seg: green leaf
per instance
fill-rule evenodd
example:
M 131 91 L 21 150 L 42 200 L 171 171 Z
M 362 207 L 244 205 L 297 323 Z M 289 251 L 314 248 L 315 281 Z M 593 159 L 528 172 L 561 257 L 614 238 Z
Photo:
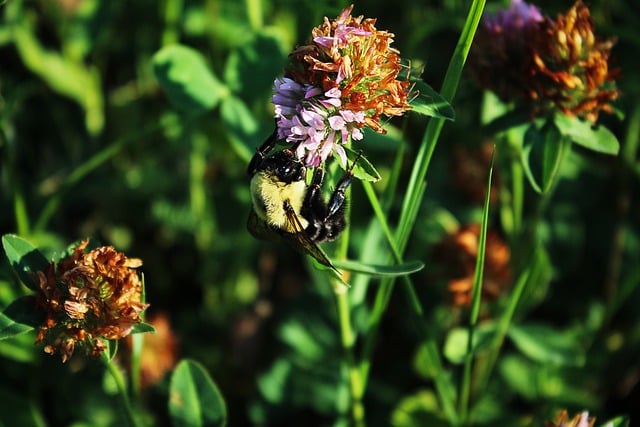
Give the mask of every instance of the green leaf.
M 391 277 L 396 276 L 400 276 L 414 273 L 423 269 L 425 265 L 419 261 L 411 261 L 398 265 L 384 265 L 366 264 L 353 260 L 333 260 L 332 262 L 335 267 L 357 273 L 375 276 L 386 276 Z
M 558 129 L 552 121 L 547 121 L 543 127 L 542 131 L 544 138 L 542 173 L 542 192 L 546 193 L 554 186 L 563 160 L 571 144 L 571 140 L 561 135 Z
M 448 334 L 446 338 L 443 350 L 444 355 L 452 364 L 462 364 L 468 354 L 469 328 L 458 327 L 451 330 Z M 480 350 L 487 348 L 496 329 L 495 324 L 487 324 L 474 328 L 473 340 L 471 352 L 472 356 Z
M 584 351 L 579 344 L 576 337 L 567 332 L 557 330 L 549 326 L 541 324 L 527 324 L 525 325 L 511 325 L 508 332 L 508 335 L 519 350 L 525 355 L 531 359 L 544 364 L 553 364 L 559 366 L 582 366 L 586 360 Z
M 369 162 L 367 158 L 362 155 L 361 154 L 356 164 L 353 168 L 353 174 L 357 179 L 366 181 L 375 182 L 379 181 L 382 177 L 380 175 L 373 165 Z M 354 150 L 348 147 L 344 147 L 347 157 L 347 162 L 349 167 L 352 165 L 359 153 L 359 151 Z
M 391 425 L 395 427 L 413 427 L 418 426 L 445 427 L 451 425 L 442 416 L 440 412 L 439 404 L 437 396 L 430 390 L 420 390 L 416 393 L 401 399 L 392 413 L 391 418 Z
M 492 135 L 505 131 L 512 128 L 521 126 L 531 121 L 531 115 L 529 110 L 525 108 L 519 109 L 510 110 L 503 114 L 493 119 L 484 126 L 484 133 Z
M 524 140 L 522 152 L 522 162 L 524 171 L 533 189 L 540 194 L 545 194 L 552 188 L 556 182 L 562 162 L 571 144 L 571 140 L 567 137 L 563 136 L 552 120 L 547 120 L 541 128 L 537 127 L 536 123 L 531 123 L 524 135 Z M 538 174 L 534 172 L 534 168 L 540 162 L 542 163 Z M 536 174 L 541 177 L 536 179 Z
M 179 45 L 171 45 L 161 49 L 152 57 L 153 69 L 155 75 L 170 101 L 177 109 L 187 113 L 199 113 L 212 109 L 219 103 L 220 99 L 226 96 L 229 92 L 228 88 L 222 83 L 215 76 L 209 69 L 202 55 L 190 47 Z
M 206 371 L 201 365 L 194 361 L 188 360 L 183 360 L 178 365 L 172 375 L 170 383 L 169 411 L 173 427 L 217 426 L 225 426 L 227 415 L 225 402 L 219 390 Z
M 155 327 L 150 324 L 143 322 L 139 323 L 138 323 L 133 326 L 132 334 L 143 333 L 155 333 L 156 331 Z
M 256 147 L 260 146 L 265 138 L 265 135 L 270 135 L 273 130 L 273 127 L 269 130 L 261 128 L 258 122 L 253 114 L 241 99 L 233 95 L 225 98 L 221 105 L 220 113 L 229 139 L 233 148 L 239 156 L 247 161 L 253 156 Z
M 33 330 L 31 326 L 26 325 L 16 322 L 12 319 L 1 312 L 0 317 L 0 340 L 2 340 L 16 336 Z
M 6 307 L 2 313 L 2 315 L 11 320 L 26 327 L 30 330 L 42 324 L 45 318 L 44 313 L 37 310 L 34 296 L 30 295 L 17 298 Z M 17 326 L 11 326 L 12 330 L 16 330 Z
M 255 34 L 251 41 L 243 44 L 238 48 L 233 50 L 228 57 L 224 72 L 224 81 L 233 92 L 241 95 L 243 99 L 259 99 L 263 95 L 268 96 L 272 89 L 274 78 L 281 73 L 286 61 L 286 55 L 282 50 L 279 42 L 273 35 L 265 34 Z
M 36 282 L 34 273 L 38 271 L 43 271 L 48 267 L 49 263 L 43 254 L 36 248 L 32 244 L 16 235 L 9 234 L 2 236 L 2 243 L 7 257 L 12 267 L 24 284 L 32 290 L 37 291 L 39 286 Z
M 604 423 L 600 424 L 599 425 L 599 426 L 604 427 L 629 427 L 630 423 L 630 419 L 628 417 L 624 416 L 618 416 L 617 418 L 611 419 Z
M 455 118 L 455 112 L 451 105 L 437 92 L 430 86 L 421 80 L 417 80 L 414 82 L 413 91 L 418 94 L 410 103 L 412 107 L 412 111 L 419 114 L 453 121 Z
M 566 136 L 577 144 L 594 151 L 606 154 L 617 155 L 619 151 L 620 144 L 615 135 L 605 127 L 601 125 L 594 127 L 591 123 L 587 122 L 561 114 L 557 114 L 554 119 L 556 125 L 562 135 Z

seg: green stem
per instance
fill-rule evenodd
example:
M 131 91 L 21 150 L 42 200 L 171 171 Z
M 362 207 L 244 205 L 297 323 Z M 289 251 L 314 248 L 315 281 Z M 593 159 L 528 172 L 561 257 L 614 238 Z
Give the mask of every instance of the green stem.
M 355 336 L 351 325 L 350 314 L 350 307 L 347 290 L 343 284 L 339 283 L 334 283 L 334 288 L 340 329 L 341 343 L 343 349 L 348 377 L 351 400 L 351 414 L 354 426 L 365 427 L 365 414 L 363 402 L 362 402 L 364 391 L 361 374 L 356 365 L 354 353 Z
M 399 259 L 406 246 L 416 218 L 422 200 L 426 174 L 442 128 L 445 120 L 438 118 L 431 118 L 424 134 L 412 171 L 403 203 L 397 232 L 394 240 L 388 237 L 391 247 L 397 246 L 399 253 L 394 253 Z M 474 0 L 471 7 L 445 76 L 441 93 L 446 100 L 451 102 L 456 92 L 467 56 L 484 8 L 485 0 Z M 454 408 L 453 397 L 445 374 L 441 368 L 442 366 L 436 343 L 429 335 L 423 317 L 423 310 L 412 286 L 405 286 L 412 310 L 418 320 L 417 324 L 426 335 L 426 345 L 429 357 L 438 370 L 434 377 L 437 392 L 444 410 L 451 424 L 458 424 L 458 418 Z M 378 290 L 375 300 L 374 312 L 381 316 L 385 310 L 393 290 L 394 280 L 384 280 Z M 377 333 L 379 318 L 374 318 L 367 336 L 368 341 L 373 342 Z M 370 362 L 367 358 L 363 364 L 364 372 L 368 372 Z M 371 352 L 372 344 L 368 343 L 367 351 Z
M 345 286 L 337 280 L 334 280 L 332 284 L 336 301 L 338 319 L 340 330 L 341 344 L 343 351 L 345 360 L 351 398 L 351 413 L 353 425 L 359 427 L 365 427 L 365 412 L 363 402 L 364 388 L 362 382 L 361 375 L 355 360 L 355 343 L 356 339 L 351 322 L 351 317 L 349 295 Z M 342 233 L 337 245 L 334 256 L 338 259 L 346 259 L 348 251 L 350 235 L 350 227 L 347 226 Z M 345 195 L 348 200 L 352 191 L 348 187 Z M 348 219 L 350 215 L 349 206 L 347 205 L 345 215 Z
M 523 294 L 530 277 L 530 273 L 535 266 L 534 264 L 522 272 L 508 300 L 507 305 L 498 322 L 497 328 L 489 347 L 489 353 L 480 371 L 477 390 L 481 392 L 486 388 L 487 384 L 497 360 L 505 338 L 512 321 L 518 305 Z
M 179 42 L 179 28 L 183 5 L 183 0 L 165 0 L 163 13 L 164 19 L 164 30 L 162 36 L 162 46 L 165 46 Z
M 126 384 L 123 374 L 113 362 L 112 360 L 109 360 L 107 355 L 103 353 L 102 359 L 105 364 L 107 369 L 112 376 L 116 384 L 121 402 L 125 410 L 126 419 L 131 427 L 140 427 L 141 424 L 136 417 L 127 393 Z

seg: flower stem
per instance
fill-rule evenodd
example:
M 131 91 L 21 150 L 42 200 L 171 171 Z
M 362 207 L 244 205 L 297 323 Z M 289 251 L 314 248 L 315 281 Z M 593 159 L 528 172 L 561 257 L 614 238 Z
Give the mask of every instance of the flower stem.
M 141 424 L 136 417 L 132 406 L 130 402 L 124 377 L 121 371 L 105 353 L 103 353 L 102 359 L 107 369 L 112 376 L 116 384 L 121 401 L 124 408 L 127 421 L 131 427 L 141 427 Z
M 354 349 L 355 338 L 350 319 L 350 307 L 347 290 L 342 283 L 335 283 L 334 286 L 340 329 L 341 343 L 344 354 L 348 376 L 351 399 L 351 414 L 354 426 L 362 427 L 365 426 L 365 415 L 364 406 L 362 401 L 364 389 L 361 374 L 355 362 Z
M 348 377 L 351 402 L 351 407 L 352 425 L 359 427 L 365 427 L 365 412 L 362 400 L 363 399 L 364 389 L 360 372 L 356 363 L 354 347 L 355 345 L 355 336 L 351 322 L 351 315 L 349 297 L 348 291 L 344 284 L 334 279 L 332 284 L 336 301 L 338 319 L 340 330 L 341 344 L 345 360 Z M 347 226 L 337 244 L 336 250 L 334 256 L 339 259 L 344 259 L 347 257 L 350 233 L 350 227 Z M 347 188 L 345 197 L 350 198 L 350 188 Z M 350 214 L 349 207 L 347 205 L 345 215 L 347 218 Z

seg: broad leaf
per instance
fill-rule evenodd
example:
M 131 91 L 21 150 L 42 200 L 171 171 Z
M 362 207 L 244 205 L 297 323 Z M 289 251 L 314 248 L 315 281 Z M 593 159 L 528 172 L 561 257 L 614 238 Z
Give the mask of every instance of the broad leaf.
M 187 113 L 197 113 L 212 109 L 219 103 L 220 99 L 226 96 L 229 91 L 227 87 L 217 79 L 215 75 L 210 71 L 202 55 L 190 47 L 179 45 L 171 45 L 161 49 L 153 57 L 153 70 L 155 75 L 170 101 L 177 109 Z
M 7 316 L 3 313 L 0 313 L 0 340 L 10 338 L 33 330 L 34 329 L 30 326 L 15 322 L 14 320 Z
M 412 111 L 424 115 L 453 121 L 455 118 L 455 114 L 454 110 L 447 100 L 445 99 L 430 86 L 421 80 L 415 80 L 413 90 L 417 95 L 410 103 L 412 107 Z
M 590 123 L 574 118 L 569 117 L 563 114 L 557 114 L 554 119 L 555 123 L 561 134 L 569 138 L 577 144 L 594 151 L 607 154 L 618 155 L 620 145 L 615 135 L 605 127 L 601 125 L 595 127 Z
M 219 390 L 204 368 L 196 362 L 189 360 L 183 360 L 178 365 L 172 375 L 170 383 L 169 412 L 174 427 L 219 426 L 225 426 L 227 415 L 225 402 Z
M 2 237 L 2 244 L 7 257 L 12 267 L 25 285 L 32 290 L 38 290 L 38 286 L 35 279 L 35 272 L 45 270 L 49 263 L 43 254 L 29 242 L 15 235 L 7 234 Z
M 511 325 L 508 332 L 508 335 L 519 350 L 531 359 L 541 363 L 565 366 L 580 366 L 584 364 L 585 360 L 585 354 L 576 337 L 567 332 L 557 330 L 549 326 L 540 324 L 527 324 L 525 325 Z
M 364 155 L 360 155 L 356 164 L 353 168 L 353 173 L 354 177 L 358 179 L 372 182 L 376 182 L 381 179 L 380 175 L 373 165 L 372 165 Z M 347 155 L 348 166 L 351 167 L 359 153 L 356 151 L 347 147 L 344 147 Z
M 286 61 L 286 55 L 283 51 L 276 37 L 272 35 L 258 33 L 248 42 L 241 45 L 230 53 L 225 66 L 223 78 L 229 89 L 246 100 L 253 99 L 258 99 L 271 92 L 275 76 L 281 74 Z
M 253 114 L 242 100 L 236 96 L 230 95 L 223 100 L 221 106 L 220 113 L 227 132 L 227 135 L 234 149 L 240 157 L 249 160 L 254 153 L 256 148 L 262 144 L 266 135 L 270 135 L 273 130 L 261 129 L 259 124 Z
M 445 357 L 453 364 L 462 364 L 468 354 L 469 328 L 458 327 L 451 330 L 448 334 L 445 341 L 443 352 Z M 494 324 L 485 324 L 474 329 L 471 353 L 475 355 L 477 351 L 487 348 L 496 329 Z
M 537 128 L 536 123 L 531 123 L 524 135 L 524 140 L 522 152 L 522 162 L 524 171 L 533 189 L 537 192 L 543 194 L 547 193 L 555 184 L 558 178 L 559 171 L 566 154 L 570 147 L 571 141 L 568 137 L 562 135 L 553 121 L 547 120 L 541 128 Z M 534 170 L 536 167 L 536 165 L 539 170 L 537 174 Z M 541 166 L 537 166 L 540 162 Z
M 384 265 L 366 264 L 353 260 L 333 260 L 332 262 L 335 267 L 357 273 L 375 276 L 400 276 L 414 273 L 423 269 L 424 267 L 424 263 L 417 261 L 412 261 L 397 265 Z

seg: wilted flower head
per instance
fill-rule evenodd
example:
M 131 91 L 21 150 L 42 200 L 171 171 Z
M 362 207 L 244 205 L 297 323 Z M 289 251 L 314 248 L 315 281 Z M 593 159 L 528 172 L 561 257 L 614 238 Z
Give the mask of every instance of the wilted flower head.
M 575 415 L 573 419 L 569 420 L 567 410 L 561 410 L 556 416 L 553 422 L 549 422 L 545 423 L 545 427 L 593 427 L 595 423 L 595 418 L 593 417 L 590 418 L 588 412 L 586 411 Z
M 317 166 L 335 151 L 344 165 L 347 160 L 341 145 L 347 143 L 349 135 L 354 139 L 362 139 L 361 127 L 367 126 L 380 133 L 386 132 L 380 123 L 381 116 L 393 116 L 402 114 L 409 109 L 408 96 L 410 85 L 408 79 L 399 79 L 399 74 L 403 66 L 398 51 L 390 46 L 395 35 L 386 31 L 377 30 L 375 26 L 376 20 L 350 16 L 353 6 L 349 6 L 334 20 L 325 19 L 323 24 L 313 29 L 309 44 L 299 47 L 291 54 L 292 62 L 283 79 L 275 80 L 273 101 L 275 108 L 279 137 L 297 145 L 298 156 L 308 165 Z
M 436 247 L 439 264 L 443 266 L 445 278 L 448 282 L 448 287 L 451 297 L 452 304 L 456 306 L 469 306 L 471 302 L 480 230 L 480 224 L 476 223 L 461 227 L 444 238 Z M 509 285 L 511 276 L 509 264 L 510 254 L 510 249 L 496 231 L 488 230 L 486 238 L 485 260 L 482 290 L 482 297 L 488 299 L 494 299 L 502 294 Z
M 52 355 L 59 350 L 65 363 L 73 354 L 75 347 L 85 347 L 88 353 L 97 356 L 106 348 L 103 340 L 120 339 L 130 334 L 134 325 L 141 322 L 140 314 L 149 306 L 141 302 L 142 284 L 135 269 L 143 264 L 140 259 L 128 259 L 124 254 L 116 252 L 113 247 L 99 247 L 85 254 L 89 238 L 78 245 L 70 256 L 60 261 L 56 265 L 52 262 L 45 271 L 36 272 L 40 290 L 37 296 L 38 305 L 46 314 L 46 320 L 39 330 L 36 343 L 45 342 L 44 351 Z
M 609 69 L 609 56 L 614 43 L 614 39 L 602 40 L 594 36 L 594 27 L 588 7 L 580 0 L 565 14 L 558 16 L 556 21 L 547 20 L 544 30 L 534 48 L 532 70 L 537 85 L 532 88 L 531 98 L 537 101 L 551 101 L 555 107 L 566 115 L 582 117 L 592 122 L 596 121 L 600 111 L 613 112 L 610 103 L 618 97 L 619 93 L 615 85 L 615 79 L 619 71 Z
M 595 36 L 593 23 L 588 7 L 580 0 L 565 14 L 560 14 L 555 21 L 547 17 L 543 17 L 535 6 L 526 4 L 521 0 L 512 0 L 510 8 L 484 19 L 478 31 L 470 57 L 470 66 L 479 85 L 492 91 L 504 101 L 529 104 L 533 116 L 555 109 L 569 116 L 578 116 L 593 122 L 597 120 L 600 111 L 612 112 L 611 102 L 616 99 L 619 93 L 614 84 L 618 73 L 609 69 L 609 56 L 614 43 L 614 39 L 602 40 Z

